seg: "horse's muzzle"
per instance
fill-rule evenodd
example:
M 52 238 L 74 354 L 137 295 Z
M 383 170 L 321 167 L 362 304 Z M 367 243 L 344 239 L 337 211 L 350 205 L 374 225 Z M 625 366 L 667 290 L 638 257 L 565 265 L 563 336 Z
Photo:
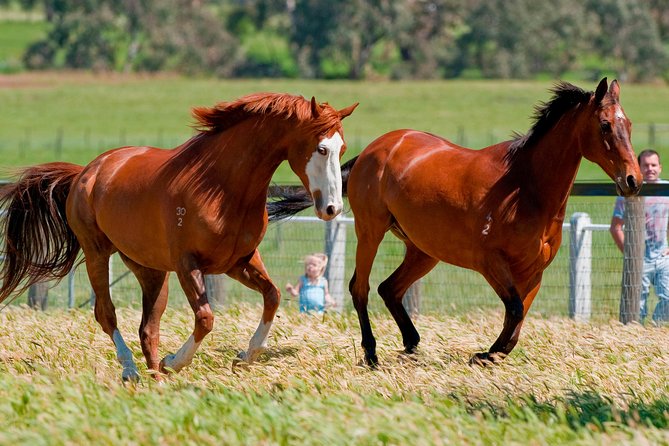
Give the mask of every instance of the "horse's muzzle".
M 340 201 L 338 205 L 336 200 L 327 200 L 330 202 L 327 205 L 320 190 L 316 190 L 312 192 L 312 196 L 314 203 L 316 215 L 321 219 L 325 221 L 331 220 L 337 216 L 342 210 L 343 206 Z
M 325 210 L 317 206 L 315 210 L 317 216 L 321 219 L 325 221 L 329 221 L 333 219 L 341 213 L 342 207 L 340 206 L 331 205 L 325 206 Z
M 627 175 L 623 181 L 623 177 L 618 177 L 615 182 L 618 195 L 623 196 L 633 196 L 638 194 L 641 188 L 643 182 L 634 175 Z

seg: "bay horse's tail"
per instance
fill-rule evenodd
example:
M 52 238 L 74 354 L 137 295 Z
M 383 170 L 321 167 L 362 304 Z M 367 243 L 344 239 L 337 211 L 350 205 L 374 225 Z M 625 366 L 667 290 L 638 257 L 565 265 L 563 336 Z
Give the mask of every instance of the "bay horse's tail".
M 279 221 L 293 216 L 299 212 L 310 207 L 314 204 L 312 198 L 304 186 L 292 191 L 285 191 L 280 193 L 281 199 L 274 201 L 269 201 L 267 204 L 268 217 L 270 222 Z M 358 155 L 341 166 L 342 186 L 342 195 L 347 197 L 347 185 L 350 172 L 358 157 Z
M 63 279 L 75 265 L 80 248 L 79 242 L 68 224 L 66 216 L 66 202 L 73 180 L 84 168 L 74 164 L 57 162 L 39 165 L 27 168 L 20 172 L 18 179 L 13 183 L 0 187 L 0 238 L 5 238 L 0 251 L 1 264 L 0 268 L 0 303 L 13 294 L 18 295 L 37 282 Z

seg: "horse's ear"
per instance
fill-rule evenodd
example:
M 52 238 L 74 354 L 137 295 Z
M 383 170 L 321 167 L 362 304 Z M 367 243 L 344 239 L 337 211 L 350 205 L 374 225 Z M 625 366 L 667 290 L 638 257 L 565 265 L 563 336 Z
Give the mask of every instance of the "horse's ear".
M 595 95 L 595 103 L 600 103 L 601 101 L 604 97 L 608 90 L 607 79 L 605 76 L 600 82 L 596 90 Z
M 315 97 L 312 96 L 311 101 L 311 109 L 313 118 L 317 118 L 319 117 L 321 113 L 321 109 L 320 105 L 316 102 Z
M 355 109 L 359 104 L 357 101 L 356 103 L 350 106 L 340 110 L 338 112 L 340 119 L 343 119 L 348 116 L 352 114 Z
M 619 100 L 620 89 L 619 84 L 617 80 L 613 80 L 610 85 L 609 88 L 609 93 L 615 100 Z

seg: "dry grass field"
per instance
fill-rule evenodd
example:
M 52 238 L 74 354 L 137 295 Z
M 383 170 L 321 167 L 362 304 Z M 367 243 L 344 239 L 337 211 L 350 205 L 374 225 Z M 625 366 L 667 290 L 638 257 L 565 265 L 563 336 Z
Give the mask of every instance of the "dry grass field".
M 111 342 L 97 325 L 90 310 L 38 312 L 15 305 L 0 311 L 0 444 L 332 444 L 669 444 L 669 327 L 624 326 L 618 323 L 584 325 L 565 319 L 528 318 L 518 346 L 502 365 L 484 368 L 468 366 L 469 355 L 489 346 L 500 330 L 502 314 L 477 312 L 464 316 L 419 316 L 416 326 L 423 337 L 419 352 L 413 359 L 400 354 L 401 340 L 395 324 L 386 313 L 371 314 L 379 346 L 380 367 L 375 370 L 360 366 L 360 338 L 356 314 L 301 315 L 291 308 L 281 308 L 270 336 L 269 349 L 258 362 L 246 368 L 231 369 L 232 358 L 246 345 L 258 321 L 260 306 L 232 306 L 218 313 L 214 331 L 203 343 L 190 367 L 158 384 L 145 372 L 136 333 L 141 313 L 127 308 L 118 311 L 121 327 L 144 374 L 141 384 L 123 386 Z M 175 351 L 189 335 L 194 319 L 187 309 L 169 309 L 163 318 L 161 354 Z
M 246 346 L 262 311 L 255 305 L 235 304 L 218 311 L 215 327 L 188 368 L 158 384 L 142 368 L 143 380 L 137 385 L 123 385 L 111 341 L 101 330 L 90 309 L 40 312 L 13 305 L 0 311 L 0 445 L 208 445 L 231 444 L 424 445 L 441 444 L 516 445 L 669 444 L 669 328 L 602 322 L 581 325 L 565 318 L 542 318 L 541 302 L 566 302 L 565 291 L 551 292 L 548 283 L 526 322 L 518 346 L 501 365 L 484 368 L 468 366 L 470 354 L 489 348 L 501 329 L 501 312 L 470 310 L 453 315 L 448 304 L 416 321 L 423 340 L 418 353 L 410 358 L 400 354 L 401 340 L 397 327 L 386 311 L 371 314 L 381 365 L 375 371 L 360 365 L 362 355 L 357 317 L 349 312 L 318 317 L 302 315 L 284 301 L 271 333 L 268 351 L 252 366 L 231 370 L 232 359 Z M 345 123 L 351 156 L 384 131 L 406 126 L 431 131 L 476 148 L 508 137 L 512 130 L 526 131 L 533 105 L 549 98 L 550 82 L 529 81 L 367 82 L 347 82 L 186 79 L 169 76 L 100 76 L 65 73 L 42 73 L 0 77 L 0 121 L 4 128 L 0 140 L 0 169 L 55 160 L 86 163 L 103 150 L 123 144 L 176 145 L 191 135 L 189 108 L 235 97 L 253 91 L 286 91 L 331 101 L 340 108 L 360 100 L 361 107 Z M 667 86 L 623 85 L 624 108 L 640 130 L 666 121 Z M 194 316 L 184 307 L 170 307 L 163 318 L 161 354 L 175 352 L 190 334 Z M 140 312 L 122 307 L 118 312 L 122 330 L 139 364 L 143 366 L 137 335 Z M 591 163 L 584 163 L 578 178 L 601 179 L 604 173 Z M 285 262 L 292 278 L 300 270 L 295 261 L 305 250 L 301 248 Z M 649 130 L 635 132 L 637 149 L 647 144 Z M 666 152 L 669 142 L 658 126 L 657 149 Z M 276 182 L 295 181 L 295 175 L 285 169 L 277 174 Z M 616 274 L 611 294 L 617 303 L 619 282 Z M 502 308 L 487 287 L 484 296 Z M 610 202 L 606 204 L 602 219 L 610 219 Z M 265 258 L 278 258 L 268 247 Z M 464 293 L 451 287 L 455 299 Z M 563 275 L 554 282 L 567 283 Z

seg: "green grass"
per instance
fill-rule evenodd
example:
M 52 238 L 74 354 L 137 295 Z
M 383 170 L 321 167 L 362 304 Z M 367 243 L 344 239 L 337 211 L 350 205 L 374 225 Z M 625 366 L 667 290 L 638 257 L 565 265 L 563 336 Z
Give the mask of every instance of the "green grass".
M 144 376 L 139 386 L 121 386 L 120 370 L 109 338 L 101 331 L 90 311 L 35 312 L 21 307 L 0 312 L 0 415 L 3 421 L 0 444 L 29 445 L 90 444 L 197 445 L 230 444 L 430 445 L 434 444 L 515 445 L 666 444 L 669 439 L 669 411 L 666 344 L 667 329 L 615 324 L 591 326 L 564 319 L 529 318 L 517 347 L 501 365 L 487 368 L 471 367 L 466 363 L 472 353 L 488 347 L 499 331 L 500 313 L 474 312 L 466 316 L 419 317 L 416 325 L 422 336 L 421 348 L 413 360 L 397 354 L 402 344 L 396 325 L 388 315 L 372 314 L 381 366 L 375 371 L 360 366 L 359 332 L 355 315 L 329 315 L 324 318 L 308 317 L 282 306 L 269 337 L 268 350 L 255 365 L 231 371 L 231 360 L 250 338 L 261 310 L 258 306 L 239 306 L 217 314 L 215 329 L 203 342 L 191 366 L 158 385 L 145 372 L 135 331 L 141 315 L 135 310 L 119 310 L 120 326 Z M 161 355 L 177 349 L 192 330 L 192 312 L 168 310 L 163 319 Z
M 2 77 L 0 81 L 0 120 L 3 130 L 0 136 L 0 156 L 4 167 L 51 161 L 57 159 L 85 164 L 102 151 L 122 145 L 155 145 L 172 148 L 192 135 L 190 108 L 233 99 L 250 92 L 271 91 L 294 93 L 327 101 L 339 109 L 359 101 L 361 106 L 344 123 L 346 139 L 350 149 L 347 159 L 383 133 L 400 128 L 411 128 L 432 132 L 469 147 L 478 148 L 509 138 L 513 131 L 526 132 L 530 126 L 534 105 L 551 98 L 547 90 L 553 83 L 548 81 L 426 81 L 404 82 L 378 81 L 372 82 L 286 80 L 234 80 L 188 79 L 170 76 L 149 77 L 113 75 L 100 76 L 65 73 L 44 73 Z M 647 124 L 667 122 L 665 106 L 669 99 L 669 86 L 623 84 L 621 98 L 627 113 L 638 129 L 632 136 L 638 149 L 648 143 Z M 605 179 L 605 175 L 599 167 L 584 160 L 579 179 Z M 657 135 L 658 150 L 669 158 L 669 132 L 659 128 Z M 275 181 L 295 183 L 298 179 L 283 165 Z M 580 82 L 579 86 L 592 91 L 597 84 Z

